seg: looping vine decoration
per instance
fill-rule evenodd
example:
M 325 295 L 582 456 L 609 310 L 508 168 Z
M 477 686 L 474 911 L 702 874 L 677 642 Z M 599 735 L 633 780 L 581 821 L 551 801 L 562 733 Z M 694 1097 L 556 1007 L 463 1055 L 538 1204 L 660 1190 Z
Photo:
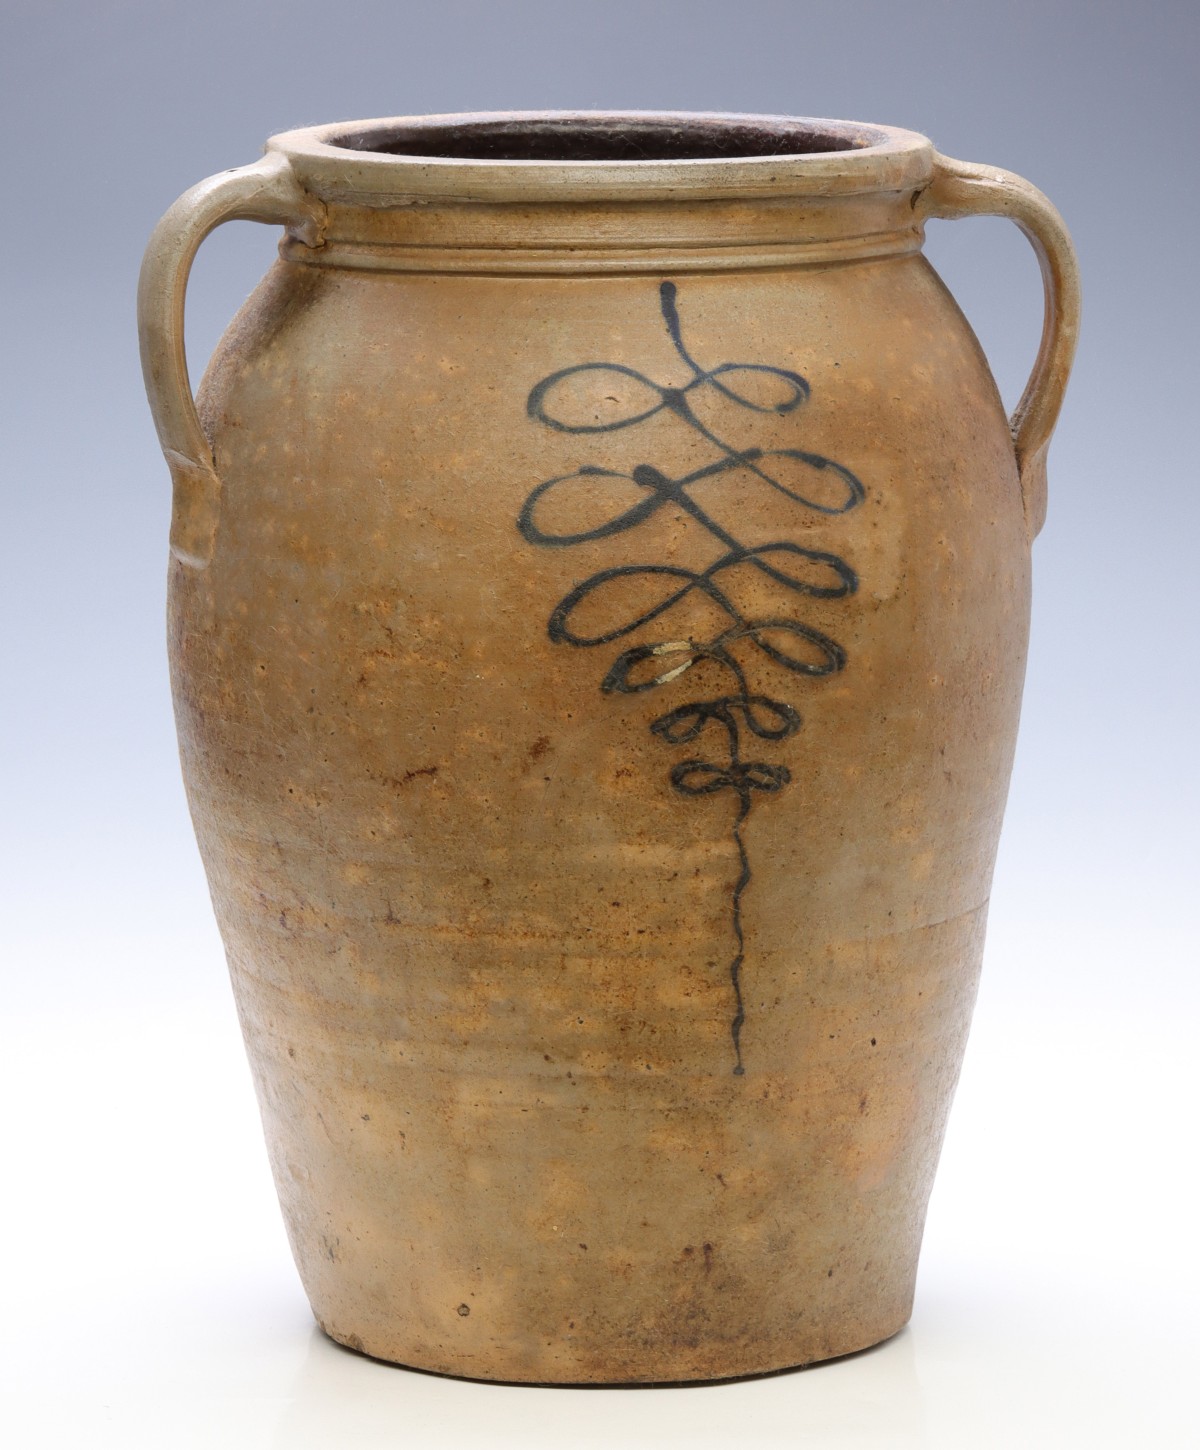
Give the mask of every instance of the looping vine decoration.
M 538 484 L 526 498 L 516 524 L 530 544 L 560 549 L 625 534 L 668 506 L 683 511 L 720 544 L 724 551 L 702 570 L 657 563 L 619 565 L 599 571 L 572 588 L 552 610 L 547 630 L 552 641 L 586 649 L 630 638 L 696 593 L 712 603 L 729 624 L 712 639 L 672 638 L 632 644 L 617 656 L 600 684 L 603 693 L 635 694 L 670 685 L 700 661 L 710 661 L 731 675 L 732 689 L 716 698 L 688 701 L 651 722 L 650 730 L 670 746 L 692 745 L 713 728 L 723 733 L 726 759 L 688 757 L 670 769 L 671 784 L 684 797 L 703 797 L 730 790 L 737 804 L 731 833 L 741 869 L 732 889 L 731 924 L 737 950 L 728 968 L 735 1008 L 730 1026 L 736 1076 L 745 1073 L 740 1036 L 746 1015 L 741 980 L 745 949 L 741 902 L 752 875 L 742 832 L 756 795 L 779 793 L 792 779 L 787 765 L 743 758 L 744 741 L 780 742 L 799 732 L 802 717 L 790 703 L 752 691 L 737 648 L 797 675 L 826 676 L 845 667 L 845 650 L 821 631 L 785 613 L 747 619 L 723 583 L 739 569 L 751 568 L 791 595 L 829 600 L 854 594 L 859 582 L 853 569 L 840 557 L 783 540 L 747 546 L 722 526 L 689 493 L 695 484 L 716 478 L 755 479 L 803 509 L 840 516 L 863 501 L 866 491 L 856 475 L 827 457 L 800 449 L 735 449 L 698 416 L 689 400 L 702 389 L 710 389 L 733 405 L 759 414 L 790 415 L 811 396 L 808 381 L 792 370 L 760 364 L 727 362 L 705 369 L 692 356 L 683 342 L 675 282 L 663 281 L 658 291 L 662 316 L 677 355 L 691 375 L 681 386 L 663 386 L 624 363 L 581 363 L 554 372 L 537 383 L 527 398 L 528 417 L 552 430 L 573 435 L 599 435 L 635 427 L 665 413 L 711 444 L 719 457 L 683 477 L 672 478 L 650 463 L 640 463 L 629 473 L 589 464 Z M 646 390 L 648 406 L 606 422 L 571 422 L 552 411 L 562 384 L 581 375 L 609 375 Z M 598 525 L 573 532 L 555 531 L 539 522 L 548 501 L 581 481 L 591 498 L 605 479 L 617 489 L 631 483 L 645 495 Z M 600 633 L 588 633 L 574 623 L 584 603 L 621 603 L 622 589 L 632 581 L 662 586 L 658 599 Z M 766 404 L 740 390 L 765 379 L 781 383 L 782 394 Z

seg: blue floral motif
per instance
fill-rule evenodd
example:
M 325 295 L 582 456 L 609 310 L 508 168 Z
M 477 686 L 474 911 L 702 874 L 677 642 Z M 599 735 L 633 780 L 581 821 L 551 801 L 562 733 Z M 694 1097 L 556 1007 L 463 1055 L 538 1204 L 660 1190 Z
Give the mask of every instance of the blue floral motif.
M 780 589 L 782 600 L 797 597 L 832 599 L 853 595 L 859 584 L 854 570 L 840 557 L 783 540 L 747 546 L 720 524 L 689 492 L 700 481 L 752 477 L 801 508 L 825 515 L 842 515 L 863 501 L 866 490 L 855 474 L 827 457 L 797 448 L 739 450 L 698 417 L 691 401 L 705 390 L 755 414 L 793 414 L 811 395 L 807 380 L 791 369 L 728 361 L 706 370 L 690 355 L 682 337 L 675 282 L 663 281 L 659 289 L 661 312 L 676 353 L 691 375 L 681 386 L 662 386 L 635 369 L 619 363 L 583 363 L 559 370 L 540 381 L 528 395 L 528 416 L 549 429 L 573 435 L 601 435 L 636 427 L 666 413 L 712 445 L 714 460 L 676 479 L 644 462 L 629 473 L 589 464 L 538 484 L 526 498 L 517 521 L 520 533 L 531 545 L 564 548 L 625 534 L 667 507 L 681 510 L 720 545 L 722 551 L 701 571 L 657 562 L 605 568 L 573 587 L 553 608 L 547 630 L 552 641 L 588 649 L 630 639 L 696 593 L 707 599 L 728 622 L 712 639 L 669 638 L 632 643 L 617 655 L 600 684 L 604 693 L 636 694 L 668 686 L 701 661 L 712 661 L 732 678 L 727 693 L 681 705 L 653 720 L 650 730 L 670 746 L 690 746 L 714 730 L 724 741 L 723 759 L 690 756 L 671 768 L 670 783 L 683 796 L 696 797 L 730 791 L 736 803 L 732 834 L 741 869 L 732 891 L 732 930 L 737 949 L 728 969 L 735 1004 L 731 1027 L 735 1075 L 745 1073 L 740 1035 L 746 1018 L 741 978 L 745 952 L 741 902 L 752 875 L 742 831 L 756 797 L 781 791 L 792 778 L 786 765 L 743 757 L 746 741 L 781 742 L 801 729 L 801 716 L 790 703 L 751 690 L 739 649 L 796 675 L 826 676 L 844 668 L 847 658 L 840 644 L 785 610 L 765 617 L 745 617 L 725 583 L 737 569 L 755 569 Z M 566 382 L 581 376 L 621 382 L 642 396 L 642 403 L 615 421 L 570 422 L 554 411 Z M 581 482 L 591 499 L 600 480 L 611 480 L 627 502 L 630 483 L 643 495 L 600 524 L 573 532 L 556 531 L 542 524 L 548 502 L 562 503 Z M 621 621 L 595 634 L 575 622 L 584 603 L 599 604 Z M 759 402 L 745 391 L 767 379 L 779 385 L 775 402 Z M 635 580 L 637 607 L 621 613 L 621 601 Z

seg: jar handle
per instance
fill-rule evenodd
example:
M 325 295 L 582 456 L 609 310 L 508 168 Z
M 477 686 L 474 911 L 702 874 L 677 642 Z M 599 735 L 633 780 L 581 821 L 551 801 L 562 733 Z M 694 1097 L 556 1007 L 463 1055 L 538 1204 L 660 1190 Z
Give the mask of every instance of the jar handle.
M 171 550 L 183 562 L 203 568 L 211 556 L 219 514 L 221 485 L 210 445 L 200 423 L 190 385 L 185 350 L 184 324 L 186 287 L 192 262 L 203 239 L 220 224 L 235 219 L 285 223 L 309 245 L 319 245 L 325 207 L 301 188 L 284 155 L 271 152 L 257 162 L 210 177 L 183 194 L 160 220 L 148 243 L 141 269 L 138 292 L 138 324 L 144 381 L 154 421 L 173 482 Z
M 1045 195 L 1023 178 L 1003 170 L 936 155 L 932 184 L 918 197 L 917 206 L 925 217 L 953 219 L 971 215 L 998 215 L 1013 220 L 1032 245 L 1040 264 L 1045 294 L 1044 324 L 1038 354 L 1026 388 L 1010 420 L 1028 529 L 1031 539 L 1040 531 L 1045 519 L 1047 499 L 1046 454 L 1061 407 L 1076 348 L 1081 300 L 1077 258 L 1063 219 Z

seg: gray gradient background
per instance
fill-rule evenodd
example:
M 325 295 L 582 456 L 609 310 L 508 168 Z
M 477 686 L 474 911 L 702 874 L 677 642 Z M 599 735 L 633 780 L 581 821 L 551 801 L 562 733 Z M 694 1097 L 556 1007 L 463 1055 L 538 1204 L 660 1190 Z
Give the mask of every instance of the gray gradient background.
M 231 1303 L 282 1306 L 240 1359 L 308 1329 L 273 1208 L 215 930 L 179 780 L 166 675 L 163 621 L 169 486 L 141 389 L 134 324 L 135 276 L 148 231 L 175 195 L 205 175 L 253 159 L 270 132 L 325 120 L 460 109 L 634 107 L 785 112 L 893 123 L 927 133 L 950 156 L 1012 168 L 1046 190 L 1073 229 L 1084 277 L 1085 319 L 1078 365 L 1050 458 L 1050 520 L 1036 547 L 1034 632 L 1020 745 L 997 878 L 980 1012 L 930 1220 L 924 1275 L 908 1346 L 825 1371 L 823 1445 L 1124 1444 L 1122 1425 L 1176 1429 L 1170 1347 L 1195 1332 L 1183 1301 L 1196 1276 L 1192 1235 L 1197 852 L 1197 281 L 1200 10 L 1192 3 L 1036 0 L 983 4 L 736 0 L 385 4 L 4 0 L 0 5 L 0 106 L 3 110 L 3 498 L 0 939 L 15 1183 L 4 1241 L 21 1245 L 24 1344 L 59 1345 L 58 1309 L 75 1299 L 133 1343 L 154 1302 L 156 1341 L 194 1314 L 201 1280 L 213 1334 L 197 1349 L 220 1398 Z M 1023 387 L 1040 332 L 1041 292 L 1032 252 L 1011 225 L 981 220 L 931 224 L 928 251 L 974 324 L 1010 405 Z M 306 1354 L 282 1375 L 295 1420 L 230 1413 L 222 1443 L 305 1445 L 348 1390 L 368 1404 L 383 1372 L 306 1339 Z M 188 320 L 192 377 L 274 252 L 272 230 L 238 223 L 207 241 L 192 276 Z M 839 1415 L 836 1388 L 875 1374 L 884 1407 L 909 1405 L 911 1381 L 894 1356 L 925 1354 L 940 1324 L 965 1358 L 952 1383 L 980 1374 L 976 1399 L 926 1393 L 901 1439 Z M 135 1393 L 114 1362 L 73 1404 L 75 1443 L 100 1444 L 101 1403 L 160 1404 L 145 1443 L 217 1444 L 163 1430 L 192 1381 L 164 1349 Z M 1058 1354 L 1112 1317 L 1130 1399 L 1099 1377 L 1043 1386 L 1014 1347 L 1059 1312 Z M 387 1385 L 416 1384 L 445 1444 L 475 1442 L 464 1387 L 392 1375 Z M 994 1268 L 989 1353 L 1012 1372 L 1002 1389 L 972 1353 L 980 1292 L 954 1293 L 984 1262 Z M 26 1410 L 53 1444 L 49 1380 L 25 1368 Z M 530 1437 L 556 1395 L 532 1403 L 507 1391 L 512 1435 Z M 633 1444 L 619 1395 L 589 1417 Z M 384 1411 L 353 1443 L 391 1443 Z M 1040 1440 L 1049 1404 L 1065 1407 L 1060 1427 Z M 506 1444 L 494 1408 L 478 1433 Z M 81 1200 L 98 1208 L 100 1230 L 80 1219 Z M 140 1444 L 133 1417 L 112 1443 Z M 719 1415 L 710 1399 L 690 1443 Z M 786 1402 L 791 1425 L 816 1411 Z

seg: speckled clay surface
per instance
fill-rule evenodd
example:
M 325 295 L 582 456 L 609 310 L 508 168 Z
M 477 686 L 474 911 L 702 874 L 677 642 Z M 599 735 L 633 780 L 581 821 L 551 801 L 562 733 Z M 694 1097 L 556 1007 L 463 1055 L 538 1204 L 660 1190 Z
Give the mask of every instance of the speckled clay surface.
M 382 1358 L 450 1373 L 517 1381 L 598 1383 L 722 1378 L 818 1360 L 877 1343 L 907 1322 L 927 1199 L 968 1029 L 1025 665 L 1031 540 L 1044 508 L 1044 454 L 1070 361 L 1078 302 L 1070 247 L 1048 202 L 1007 173 L 945 161 L 913 134 L 823 121 L 530 117 L 370 123 L 277 137 L 263 163 L 205 182 L 170 212 L 149 248 L 141 300 L 148 384 L 177 488 L 170 593 L 171 660 L 183 764 L 297 1264 L 318 1320 L 333 1338 Z M 1009 213 L 1032 235 L 1049 282 L 1047 337 L 1014 436 L 975 338 L 919 249 L 924 218 L 973 211 Z M 206 230 L 233 215 L 288 223 L 282 255 L 221 342 L 193 413 L 182 359 L 181 308 L 188 263 Z M 621 137 L 635 135 L 669 159 L 633 162 Z

